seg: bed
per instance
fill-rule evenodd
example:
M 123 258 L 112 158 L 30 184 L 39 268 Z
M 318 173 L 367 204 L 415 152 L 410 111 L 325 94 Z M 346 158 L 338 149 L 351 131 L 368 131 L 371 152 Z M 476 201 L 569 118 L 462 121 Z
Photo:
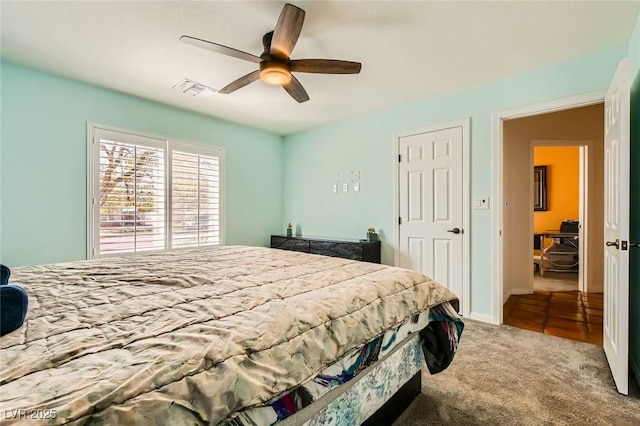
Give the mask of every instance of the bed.
M 25 326 L 0 338 L 0 410 L 7 425 L 27 419 L 45 424 L 221 424 L 225 425 L 266 424 L 329 424 L 336 416 L 348 412 L 359 398 L 358 384 L 368 392 L 383 374 L 394 375 L 394 384 L 377 387 L 375 404 L 351 416 L 345 424 L 360 424 L 409 379 L 416 381 L 423 358 L 433 373 L 446 368 L 453 358 L 464 325 L 456 313 L 456 295 L 419 273 L 383 265 L 261 247 L 225 246 L 12 269 L 12 282 L 26 289 L 31 300 Z

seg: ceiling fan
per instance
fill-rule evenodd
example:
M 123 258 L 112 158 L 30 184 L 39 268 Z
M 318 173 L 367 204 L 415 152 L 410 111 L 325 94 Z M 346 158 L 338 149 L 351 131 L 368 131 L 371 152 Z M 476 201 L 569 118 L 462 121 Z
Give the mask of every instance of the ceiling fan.
M 305 15 L 305 11 L 291 4 L 285 4 L 277 22 L 274 30 L 264 35 L 263 40 L 264 51 L 259 57 L 252 54 L 215 43 L 186 35 L 180 37 L 180 41 L 199 47 L 230 56 L 259 64 L 259 69 L 239 78 L 221 89 L 218 93 L 225 94 L 231 93 L 259 79 L 269 84 L 280 85 L 299 103 L 309 100 L 309 96 L 303 86 L 291 73 L 298 72 L 328 74 L 358 74 L 361 69 L 361 63 L 347 61 L 323 59 L 311 59 L 291 60 L 290 56 L 301 32 Z

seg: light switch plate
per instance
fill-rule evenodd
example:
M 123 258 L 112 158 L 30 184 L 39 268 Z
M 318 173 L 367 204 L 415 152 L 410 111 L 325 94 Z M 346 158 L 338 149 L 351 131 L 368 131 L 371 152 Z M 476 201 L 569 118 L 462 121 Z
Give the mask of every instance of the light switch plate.
M 360 192 L 360 182 L 355 182 L 354 185 L 354 191 L 358 192 L 359 190 Z
M 346 184 L 343 184 L 343 192 L 348 192 L 348 183 L 344 183 Z
M 474 200 L 474 209 L 489 209 L 489 197 L 476 197 Z
M 338 186 L 339 185 L 335 184 L 333 186 L 333 192 L 336 193 L 338 192 Z

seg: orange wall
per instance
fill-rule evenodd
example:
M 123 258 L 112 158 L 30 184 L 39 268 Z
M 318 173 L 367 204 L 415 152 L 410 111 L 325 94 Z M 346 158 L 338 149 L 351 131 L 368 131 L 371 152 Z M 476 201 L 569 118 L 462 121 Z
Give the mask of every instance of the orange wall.
M 534 211 L 534 233 L 541 233 L 547 230 L 557 230 L 564 219 L 578 220 L 579 214 L 579 147 L 549 146 L 535 146 L 534 151 L 534 166 L 547 165 L 547 211 Z

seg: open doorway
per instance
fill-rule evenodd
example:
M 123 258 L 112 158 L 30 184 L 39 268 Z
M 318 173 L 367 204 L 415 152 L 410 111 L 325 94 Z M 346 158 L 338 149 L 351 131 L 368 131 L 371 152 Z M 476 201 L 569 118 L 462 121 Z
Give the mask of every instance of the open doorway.
M 502 170 L 503 178 L 502 245 L 503 322 L 518 327 L 581 341 L 602 345 L 603 237 L 604 219 L 603 200 L 604 147 L 603 103 L 597 102 L 590 105 L 505 120 L 502 124 L 503 144 Z M 534 181 L 541 178 L 534 166 L 545 166 L 546 193 L 536 192 Z
M 558 140 L 531 140 L 533 175 L 530 184 L 533 189 L 533 208 L 531 212 L 532 228 L 533 254 L 532 282 L 527 293 L 538 292 L 552 292 L 585 291 L 587 277 L 584 272 L 587 261 L 585 254 L 587 228 L 581 225 L 585 222 L 588 179 L 588 141 Z

